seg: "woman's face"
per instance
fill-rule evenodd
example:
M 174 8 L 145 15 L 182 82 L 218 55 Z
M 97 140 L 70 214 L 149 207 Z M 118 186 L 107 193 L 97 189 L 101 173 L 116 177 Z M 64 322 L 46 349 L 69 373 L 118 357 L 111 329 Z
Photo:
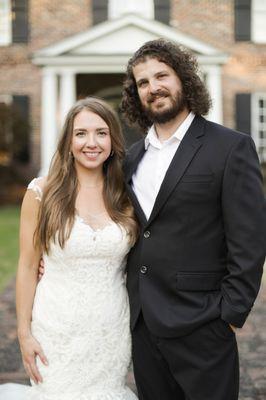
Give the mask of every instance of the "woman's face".
M 98 115 L 91 111 L 83 109 L 75 117 L 73 123 L 73 129 L 71 149 L 75 162 L 76 168 L 84 168 L 92 170 L 103 169 L 103 164 L 109 157 L 112 149 L 111 142 L 110 129 L 104 120 Z

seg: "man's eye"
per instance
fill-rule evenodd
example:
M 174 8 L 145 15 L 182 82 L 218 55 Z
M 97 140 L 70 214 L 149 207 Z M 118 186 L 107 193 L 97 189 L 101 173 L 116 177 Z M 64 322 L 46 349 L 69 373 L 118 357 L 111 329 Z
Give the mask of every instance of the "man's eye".
M 138 83 L 138 87 L 144 87 L 147 82 L 146 81 L 142 81 Z

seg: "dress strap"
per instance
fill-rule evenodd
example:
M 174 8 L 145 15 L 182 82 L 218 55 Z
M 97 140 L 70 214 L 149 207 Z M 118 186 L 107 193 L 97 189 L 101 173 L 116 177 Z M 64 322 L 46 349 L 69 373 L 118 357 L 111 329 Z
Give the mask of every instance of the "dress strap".
M 35 198 L 40 201 L 41 201 L 43 193 L 42 188 L 38 185 L 38 181 L 44 178 L 40 177 L 37 177 L 39 178 L 34 178 L 28 185 L 27 189 L 32 190 L 36 193 L 36 197 Z

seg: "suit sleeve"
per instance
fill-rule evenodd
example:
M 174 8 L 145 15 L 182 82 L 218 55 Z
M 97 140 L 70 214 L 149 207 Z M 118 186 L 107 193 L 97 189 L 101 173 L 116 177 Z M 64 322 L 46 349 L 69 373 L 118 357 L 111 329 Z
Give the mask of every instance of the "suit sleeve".
M 237 327 L 242 327 L 253 305 L 259 290 L 265 258 L 266 242 L 266 207 L 262 184 L 262 178 L 258 159 L 253 140 L 249 136 L 241 135 L 236 143 L 231 150 L 227 160 L 223 178 L 222 201 L 222 205 L 225 235 L 228 249 L 228 257 L 227 261 L 228 273 L 224 278 L 222 286 L 221 318 L 233 325 Z

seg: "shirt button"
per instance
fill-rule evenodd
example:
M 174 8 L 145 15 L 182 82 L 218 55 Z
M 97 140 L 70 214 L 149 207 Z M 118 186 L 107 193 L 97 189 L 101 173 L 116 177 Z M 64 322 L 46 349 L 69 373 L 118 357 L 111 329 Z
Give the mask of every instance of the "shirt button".
M 148 269 L 146 266 L 141 266 L 140 271 L 142 274 L 146 274 Z
M 145 231 L 144 234 L 144 238 L 149 238 L 151 234 L 150 231 Z

